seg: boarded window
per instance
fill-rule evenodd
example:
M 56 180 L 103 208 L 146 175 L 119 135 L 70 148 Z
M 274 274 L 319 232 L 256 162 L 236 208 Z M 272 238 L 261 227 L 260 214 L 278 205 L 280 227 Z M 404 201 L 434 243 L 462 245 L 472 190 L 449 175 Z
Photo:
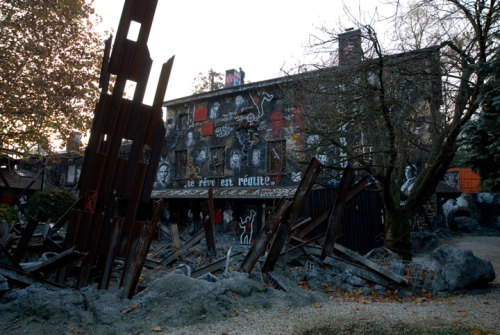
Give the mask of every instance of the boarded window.
M 268 169 L 269 173 L 273 174 L 277 174 L 281 173 L 285 171 L 286 163 L 286 140 L 280 140 L 278 141 L 272 141 L 268 142 Z
M 224 175 L 225 155 L 225 147 L 214 147 L 210 149 L 210 174 L 219 176 Z

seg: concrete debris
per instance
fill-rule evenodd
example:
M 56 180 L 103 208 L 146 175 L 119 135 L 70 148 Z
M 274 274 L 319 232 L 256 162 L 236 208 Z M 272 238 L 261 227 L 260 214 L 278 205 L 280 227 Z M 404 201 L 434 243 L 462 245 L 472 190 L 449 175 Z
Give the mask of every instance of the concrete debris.
M 424 265 L 436 273 L 436 279 L 432 285 L 432 291 L 437 293 L 444 292 L 452 292 L 472 287 L 483 286 L 495 279 L 495 273 L 491 262 L 479 258 L 473 255 L 472 251 L 455 248 L 449 245 L 443 245 L 427 255 L 424 261 Z

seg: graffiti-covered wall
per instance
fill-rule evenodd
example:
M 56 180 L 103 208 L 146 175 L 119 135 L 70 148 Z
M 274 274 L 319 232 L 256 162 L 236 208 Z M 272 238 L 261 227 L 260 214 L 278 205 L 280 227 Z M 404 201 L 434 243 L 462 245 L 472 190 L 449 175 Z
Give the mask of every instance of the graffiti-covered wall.
M 300 173 L 290 158 L 291 153 L 297 145 L 298 112 L 294 106 L 286 105 L 282 90 L 275 87 L 261 89 L 249 89 L 201 100 L 194 100 L 168 109 L 169 128 L 158 170 L 155 190 L 174 188 L 253 188 L 283 186 L 296 184 L 300 178 Z

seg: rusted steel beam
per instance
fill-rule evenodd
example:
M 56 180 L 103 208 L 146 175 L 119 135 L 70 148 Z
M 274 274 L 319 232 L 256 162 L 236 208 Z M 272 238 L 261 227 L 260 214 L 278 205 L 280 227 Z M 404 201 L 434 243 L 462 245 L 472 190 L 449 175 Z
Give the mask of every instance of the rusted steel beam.
M 121 238 L 124 219 L 120 217 L 115 217 L 113 220 L 111 234 L 108 243 L 107 251 L 103 263 L 103 267 L 102 274 L 99 286 L 99 289 L 106 289 L 108 288 L 115 257 L 119 244 Z
M 241 270 L 248 273 L 252 271 L 252 270 L 259 258 L 264 252 L 267 246 L 275 235 L 282 220 L 290 206 L 291 202 L 287 201 L 284 196 L 277 205 L 275 210 L 266 222 L 263 230 L 259 234 L 255 242 L 251 247 L 240 266 Z
M 323 259 L 327 256 L 331 254 L 333 250 L 336 237 L 337 231 L 340 226 L 341 221 L 344 210 L 345 205 L 347 202 L 347 196 L 349 192 L 351 184 L 355 177 L 355 173 L 353 169 L 348 165 L 344 170 L 339 186 L 335 199 L 330 209 L 328 217 L 328 225 L 325 240 L 320 258 Z
M 160 218 L 163 206 L 163 201 L 155 201 L 153 204 L 153 214 L 152 221 L 147 221 L 140 225 L 140 231 L 136 242 L 126 260 L 126 266 L 123 271 L 121 287 L 122 285 L 128 298 L 130 298 L 134 295 L 136 287 L 139 281 L 140 275 L 150 247 L 154 234 L 154 232 Z
M 66 266 L 83 258 L 86 255 L 76 251 L 74 247 L 64 251 L 56 256 L 45 261 L 34 267 L 31 267 L 27 272 L 31 274 L 35 274 L 36 273 L 46 275 L 55 271 L 62 267 Z
M 317 159 L 313 157 L 310 162 L 302 179 L 296 191 L 290 207 L 291 209 L 289 213 L 282 224 L 280 225 L 273 241 L 269 252 L 263 266 L 262 271 L 266 273 L 267 272 L 272 271 L 281 252 L 290 235 L 290 228 L 295 221 L 302 208 L 304 201 L 311 190 L 317 177 L 321 171 L 322 165 Z
M 238 253 L 230 254 L 229 259 L 226 257 L 222 258 L 210 264 L 196 270 L 191 274 L 191 277 L 196 278 L 198 278 L 202 276 L 207 273 L 210 273 L 221 270 L 224 268 L 227 262 L 231 263 L 232 262 L 241 259 L 242 253 L 243 252 L 236 252 Z
M 328 215 L 330 210 L 329 208 L 324 211 L 318 216 L 311 221 L 297 233 L 298 236 L 303 239 L 310 233 L 315 229 L 325 222 L 328 217 Z
M 367 187 L 371 184 L 370 179 L 369 177 L 365 177 L 360 180 L 353 186 L 350 188 L 346 196 L 346 202 L 348 202 L 351 200 L 355 197 Z
M 91 273 L 92 267 L 96 262 L 96 255 L 98 251 L 99 243 L 104 216 L 102 213 L 94 213 L 94 221 L 91 227 L 90 235 L 91 237 L 89 245 L 87 249 L 89 253 L 83 258 L 79 277 L 75 288 L 80 288 L 88 284 L 89 284 Z
M 18 262 L 20 262 L 25 253 L 29 243 L 34 233 L 37 226 L 38 226 L 39 220 L 36 218 L 31 217 L 26 225 L 25 229 L 23 230 L 21 238 L 15 250 L 14 249 L 13 258 Z
M 205 235 L 206 239 L 208 253 L 209 257 L 216 257 L 215 229 L 214 226 L 214 212 L 213 193 L 213 189 L 209 189 L 209 198 L 207 201 L 203 201 L 201 205 Z

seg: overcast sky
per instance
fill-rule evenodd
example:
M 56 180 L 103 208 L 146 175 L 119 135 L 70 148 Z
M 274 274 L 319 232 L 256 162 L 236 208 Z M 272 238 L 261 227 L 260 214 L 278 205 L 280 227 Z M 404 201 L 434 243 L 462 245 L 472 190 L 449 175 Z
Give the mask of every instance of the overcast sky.
M 148 43 L 153 63 L 145 103 L 151 104 L 162 63 L 175 54 L 175 59 L 165 98 L 167 100 L 192 95 L 193 81 L 199 72 L 207 73 L 210 68 L 222 73 L 229 69 L 241 67 L 245 72 L 247 81 L 255 82 L 278 77 L 283 75 L 281 68 L 289 69 L 298 63 L 304 61 L 305 48 L 311 34 L 318 32 L 317 28 L 322 26 L 334 28 L 351 26 L 343 9 L 343 1 L 350 6 L 352 14 L 359 17 L 360 11 L 365 18 L 372 16 L 375 11 L 381 12 L 388 9 L 376 0 L 255 0 L 249 1 L 227 0 L 185 0 L 179 1 L 159 0 Z M 99 30 L 116 31 L 125 0 L 95 0 L 96 12 L 104 18 Z

